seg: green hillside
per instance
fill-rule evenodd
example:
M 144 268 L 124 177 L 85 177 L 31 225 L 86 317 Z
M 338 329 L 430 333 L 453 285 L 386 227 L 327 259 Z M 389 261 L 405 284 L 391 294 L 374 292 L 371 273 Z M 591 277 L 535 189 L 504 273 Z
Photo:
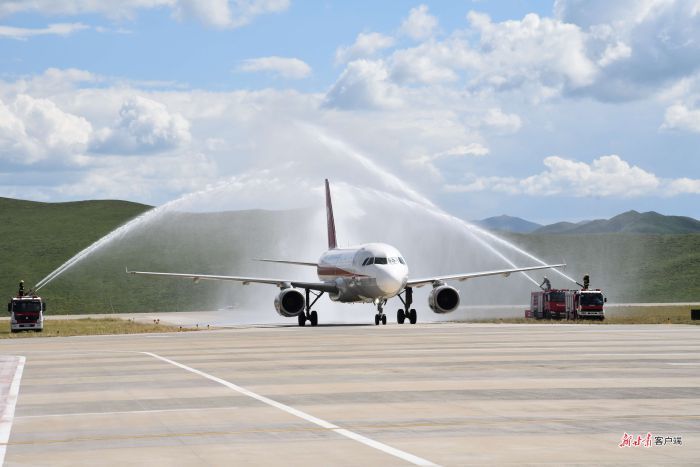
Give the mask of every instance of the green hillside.
M 538 256 L 563 260 L 569 265 L 565 273 L 579 280 L 586 273 L 591 274 L 592 286 L 605 289 L 610 300 L 618 303 L 641 302 L 677 302 L 700 301 L 700 234 L 670 235 L 619 234 L 555 235 L 531 234 L 527 235 L 509 234 L 507 238 Z M 554 273 L 550 277 L 558 277 Z
M 40 293 L 46 300 L 51 314 L 195 310 L 211 309 L 245 301 L 237 295 L 242 290 L 225 283 L 203 281 L 197 285 L 185 280 L 167 280 L 125 275 L 125 266 L 133 270 L 147 270 L 207 272 L 215 274 L 250 273 L 250 252 L 262 244 L 274 244 L 286 237 L 291 241 L 302 242 L 301 233 L 289 228 L 296 223 L 298 212 L 242 211 L 218 213 L 165 213 L 146 226 L 134 229 L 92 254 L 41 289 Z M 18 280 L 23 279 L 28 289 L 74 255 L 127 221 L 150 209 L 149 206 L 119 201 L 92 201 L 50 204 L 0 199 L 0 239 L 4 245 L 1 255 L 0 290 L 4 290 L 7 298 L 15 292 Z
M 46 203 L 0 198 L 0 237 L 2 244 L 0 251 L 0 288 L 8 295 L 15 291 L 17 281 L 21 279 L 29 286 L 36 284 L 43 277 L 79 251 L 130 219 L 150 209 L 150 206 L 130 202 L 110 200 L 70 202 L 64 203 Z

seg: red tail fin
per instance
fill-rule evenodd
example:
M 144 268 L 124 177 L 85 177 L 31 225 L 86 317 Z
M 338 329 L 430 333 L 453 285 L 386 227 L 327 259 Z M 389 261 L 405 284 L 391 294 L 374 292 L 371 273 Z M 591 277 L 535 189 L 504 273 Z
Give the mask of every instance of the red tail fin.
M 326 200 L 327 221 L 328 239 L 328 248 L 333 249 L 337 248 L 337 244 L 335 226 L 329 183 L 327 179 L 325 180 Z

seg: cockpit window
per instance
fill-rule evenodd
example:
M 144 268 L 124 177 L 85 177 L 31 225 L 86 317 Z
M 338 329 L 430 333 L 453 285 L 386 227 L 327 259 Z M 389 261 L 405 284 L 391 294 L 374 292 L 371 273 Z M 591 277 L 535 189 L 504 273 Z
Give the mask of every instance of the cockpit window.
M 368 258 L 366 258 L 362 264 L 364 266 L 370 265 L 374 263 L 373 262 L 374 258 L 370 257 Z
M 400 263 L 405 265 L 406 264 L 405 260 L 401 257 L 398 257 L 398 259 Z
M 387 258 L 385 257 L 375 257 L 374 260 L 374 264 L 388 264 Z

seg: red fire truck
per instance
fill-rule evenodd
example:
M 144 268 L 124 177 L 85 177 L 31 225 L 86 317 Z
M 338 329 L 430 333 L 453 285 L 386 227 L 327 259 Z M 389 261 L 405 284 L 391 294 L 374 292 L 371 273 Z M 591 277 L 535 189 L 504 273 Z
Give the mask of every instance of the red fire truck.
M 566 295 L 566 306 L 568 319 L 589 319 L 601 321 L 605 319 L 604 304 L 608 301 L 600 289 L 586 289 L 582 290 L 576 290 L 568 291 Z
M 526 317 L 538 319 L 567 319 L 566 302 L 566 293 L 569 290 L 561 289 L 551 289 L 549 290 L 541 290 L 531 292 L 530 308 L 526 313 Z
M 607 300 L 600 289 L 587 290 L 551 289 L 531 292 L 530 309 L 525 312 L 526 318 L 545 319 L 566 319 L 570 320 L 585 319 L 605 320 L 604 305 Z
M 39 296 L 35 295 L 31 291 L 27 294 L 24 293 L 23 284 L 21 281 L 17 296 L 11 298 L 8 304 L 8 311 L 11 315 L 10 325 L 12 333 L 27 330 L 33 330 L 39 332 L 43 330 L 43 313 L 46 309 L 46 305 Z

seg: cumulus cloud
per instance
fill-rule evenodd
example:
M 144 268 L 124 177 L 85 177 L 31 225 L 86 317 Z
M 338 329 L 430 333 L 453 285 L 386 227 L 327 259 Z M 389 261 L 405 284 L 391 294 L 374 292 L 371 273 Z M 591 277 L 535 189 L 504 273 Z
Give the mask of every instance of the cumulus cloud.
M 0 3 L 0 17 L 25 12 L 32 12 L 51 15 L 63 15 L 100 14 L 113 19 L 131 18 L 138 10 L 162 8 L 166 7 L 171 9 L 175 17 L 179 19 L 195 19 L 209 26 L 221 28 L 234 28 L 244 26 L 260 15 L 285 11 L 289 6 L 290 0 L 127 0 L 116 2 L 107 2 L 100 0 L 34 0 L 30 2 L 19 0 L 8 0 Z
M 444 151 L 439 152 L 431 155 L 423 155 L 406 161 L 407 166 L 429 174 L 435 180 L 440 181 L 444 178 L 436 165 L 437 160 L 453 157 L 479 157 L 487 155 L 490 149 L 479 143 L 471 143 L 469 144 L 456 146 Z
M 505 113 L 499 108 L 490 108 L 487 112 L 482 121 L 484 126 L 489 127 L 500 133 L 516 133 L 521 127 L 522 123 L 520 117 L 516 114 L 509 114 Z
M 236 1 L 224 0 L 176 0 L 174 7 L 176 16 L 182 18 L 196 18 L 205 24 L 220 28 L 234 28 L 243 26 L 251 22 L 255 17 L 264 14 L 283 12 L 289 7 L 289 0 L 240 0 Z
M 44 28 L 24 28 L 0 25 L 0 37 L 6 37 L 20 40 L 42 35 L 55 35 L 66 36 L 81 30 L 89 29 L 89 26 L 81 23 L 53 23 Z
M 395 42 L 394 38 L 377 32 L 370 33 L 359 33 L 353 45 L 346 47 L 339 47 L 336 51 L 336 63 L 343 63 L 360 58 L 366 58 L 371 56 L 382 50 L 393 46 Z
M 390 61 L 392 79 L 399 83 L 435 84 L 445 82 L 452 82 L 458 80 L 458 75 L 455 70 L 459 68 L 467 68 L 475 65 L 479 59 L 477 55 L 471 51 L 466 43 L 459 41 L 436 42 L 428 41 L 416 47 L 398 50 L 392 54 Z
M 700 110 L 696 109 L 690 109 L 683 104 L 675 104 L 668 108 L 665 113 L 665 118 L 661 128 L 664 129 L 672 129 L 683 130 L 700 133 Z
M 36 99 L 28 95 L 20 94 L 11 103 L 7 104 L 0 100 L 0 159 L 19 164 L 30 164 L 48 160 L 73 164 L 84 162 L 84 155 L 92 130 L 91 124 L 83 118 L 63 111 L 50 99 Z
M 564 88 L 576 88 L 592 84 L 596 77 L 598 67 L 587 55 L 585 35 L 578 26 L 549 18 L 542 18 L 535 14 L 528 14 L 520 21 L 507 21 L 495 23 L 486 15 L 470 11 L 468 18 L 472 29 L 479 33 L 481 58 L 478 81 L 501 86 L 510 86 L 530 80 L 547 83 Z
M 179 114 L 169 112 L 166 106 L 159 102 L 139 96 L 135 96 L 128 99 L 122 104 L 117 122 L 113 127 L 100 130 L 96 135 L 91 145 L 91 149 L 96 152 L 112 154 L 139 154 L 164 152 L 188 144 L 191 138 L 189 121 Z
M 289 58 L 273 56 L 245 60 L 239 67 L 239 71 L 250 72 L 271 72 L 286 78 L 295 79 L 300 79 L 308 77 L 311 73 L 311 67 L 302 60 L 295 58 Z
M 465 185 L 449 185 L 446 190 L 456 192 L 493 191 L 514 195 L 521 194 L 541 196 L 604 197 L 618 197 L 631 198 L 659 193 L 660 188 L 671 182 L 661 180 L 655 175 L 623 160 L 617 155 L 607 155 L 594 160 L 591 164 L 555 156 L 546 157 L 543 162 L 547 170 L 535 175 L 521 179 L 513 177 L 488 177 L 478 178 Z
M 326 95 L 325 106 L 342 109 L 380 109 L 399 107 L 401 103 L 397 87 L 389 80 L 389 75 L 386 65 L 381 61 L 358 60 L 350 62 L 339 78 L 334 84 Z
M 416 40 L 420 40 L 425 39 L 431 36 L 437 27 L 438 23 L 437 18 L 429 14 L 427 6 L 423 4 L 411 9 L 407 18 L 401 23 L 400 32 Z
M 560 21 L 575 24 L 586 33 L 589 56 L 597 58 L 597 63 L 603 69 L 597 80 L 584 92 L 602 100 L 632 100 L 646 97 L 649 93 L 700 69 L 700 63 L 696 58 L 700 53 L 700 7 L 696 0 L 621 0 L 613 2 L 602 0 L 581 1 L 577 0 L 558 0 L 555 5 L 555 14 Z

